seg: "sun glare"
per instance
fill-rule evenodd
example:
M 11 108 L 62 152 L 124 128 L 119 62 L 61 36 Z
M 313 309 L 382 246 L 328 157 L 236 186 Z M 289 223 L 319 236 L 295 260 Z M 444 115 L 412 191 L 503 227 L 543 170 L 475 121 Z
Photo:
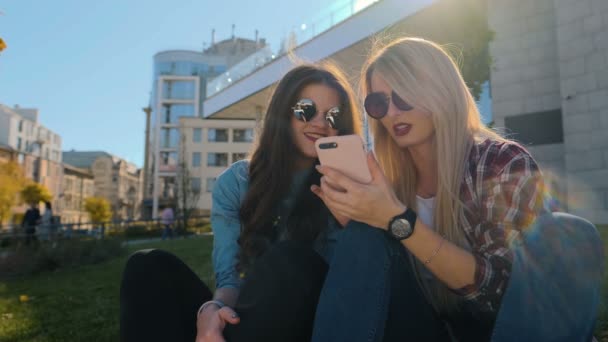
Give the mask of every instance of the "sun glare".
M 378 0 L 357 0 L 354 6 L 354 11 L 357 12 L 367 7 L 377 1 Z

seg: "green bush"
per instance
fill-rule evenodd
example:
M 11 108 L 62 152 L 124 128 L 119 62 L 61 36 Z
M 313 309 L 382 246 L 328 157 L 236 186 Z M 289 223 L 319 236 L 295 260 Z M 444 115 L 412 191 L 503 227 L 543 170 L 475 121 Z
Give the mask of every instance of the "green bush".
M 122 245 L 122 241 L 117 239 L 86 239 L 81 240 L 64 240 L 53 243 L 39 243 L 28 246 L 21 245 L 6 252 L 4 256 L 0 257 L 0 277 L 11 277 L 21 275 L 26 275 L 39 273 L 45 271 L 53 271 L 60 268 L 66 268 L 90 264 L 95 264 L 117 256 L 124 255 L 127 251 Z
M 162 229 L 156 227 L 143 225 L 132 225 L 134 226 L 127 227 L 124 231 L 124 237 L 128 239 L 141 238 L 156 237 L 160 237 L 162 234 Z
M 188 228 L 188 232 L 190 232 L 196 234 L 208 233 L 211 232 L 211 225 L 209 222 L 205 222 L 198 225 L 191 226 Z

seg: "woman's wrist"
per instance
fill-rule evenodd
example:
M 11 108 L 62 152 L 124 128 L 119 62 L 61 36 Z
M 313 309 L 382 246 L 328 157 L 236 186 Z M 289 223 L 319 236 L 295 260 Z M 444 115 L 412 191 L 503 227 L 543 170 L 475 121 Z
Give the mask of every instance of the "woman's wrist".
M 385 211 L 383 212 L 382 217 L 378 222 L 377 227 L 381 228 L 388 231 L 388 225 L 392 218 L 398 215 L 403 213 L 407 208 L 404 204 L 397 200 L 389 206 L 387 206 Z
M 199 308 L 197 313 L 197 317 L 201 317 L 200 316 L 204 311 L 206 309 L 209 307 L 214 306 L 218 308 L 218 310 L 225 306 L 225 305 L 222 301 L 216 300 L 211 300 L 202 304 Z

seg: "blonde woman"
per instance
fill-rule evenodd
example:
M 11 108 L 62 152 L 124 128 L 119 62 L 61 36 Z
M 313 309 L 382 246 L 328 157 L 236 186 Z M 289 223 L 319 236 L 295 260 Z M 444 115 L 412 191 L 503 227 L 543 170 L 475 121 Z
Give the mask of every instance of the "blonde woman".
M 371 124 L 377 160 L 370 154 L 367 162 L 374 179 L 370 184 L 361 184 L 328 167 L 318 167 L 323 176 L 320 185 L 311 188 L 346 227 L 335 250 L 317 309 L 313 341 L 418 341 L 551 340 L 588 340 L 591 336 L 598 304 L 598 286 L 601 270 L 602 251 L 595 228 L 587 221 L 565 214 L 552 214 L 545 209 L 542 174 L 533 158 L 521 145 L 501 137 L 483 125 L 475 103 L 455 63 L 437 44 L 423 39 L 406 38 L 395 41 L 373 54 L 363 69 L 362 78 L 366 113 L 372 117 Z

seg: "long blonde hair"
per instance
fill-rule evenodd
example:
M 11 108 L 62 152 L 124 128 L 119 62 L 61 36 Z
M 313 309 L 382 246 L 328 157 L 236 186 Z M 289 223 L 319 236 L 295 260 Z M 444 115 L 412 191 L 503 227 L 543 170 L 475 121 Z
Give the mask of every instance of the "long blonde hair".
M 419 38 L 400 38 L 378 49 L 366 62 L 362 72 L 362 94 L 370 93 L 372 73 L 378 73 L 397 94 L 414 107 L 430 112 L 435 130 L 435 135 L 433 141 L 438 170 L 438 184 L 433 216 L 435 230 L 452 243 L 466 249 L 470 247 L 460 223 L 461 216 L 465 208 L 459 197 L 466 164 L 471 148 L 476 140 L 487 138 L 501 139 L 499 135 L 484 126 L 475 102 L 461 75 L 457 66 L 450 56 L 438 44 Z M 397 196 L 407 207 L 416 208 L 417 173 L 409 151 L 398 146 L 379 120 L 371 120 L 370 125 L 374 140 L 376 156 L 383 170 L 393 186 Z M 458 299 L 446 286 L 437 282 L 426 282 L 417 277 L 437 310 L 442 311 L 451 311 L 457 307 Z M 414 262 L 416 270 L 422 267 L 419 262 Z

